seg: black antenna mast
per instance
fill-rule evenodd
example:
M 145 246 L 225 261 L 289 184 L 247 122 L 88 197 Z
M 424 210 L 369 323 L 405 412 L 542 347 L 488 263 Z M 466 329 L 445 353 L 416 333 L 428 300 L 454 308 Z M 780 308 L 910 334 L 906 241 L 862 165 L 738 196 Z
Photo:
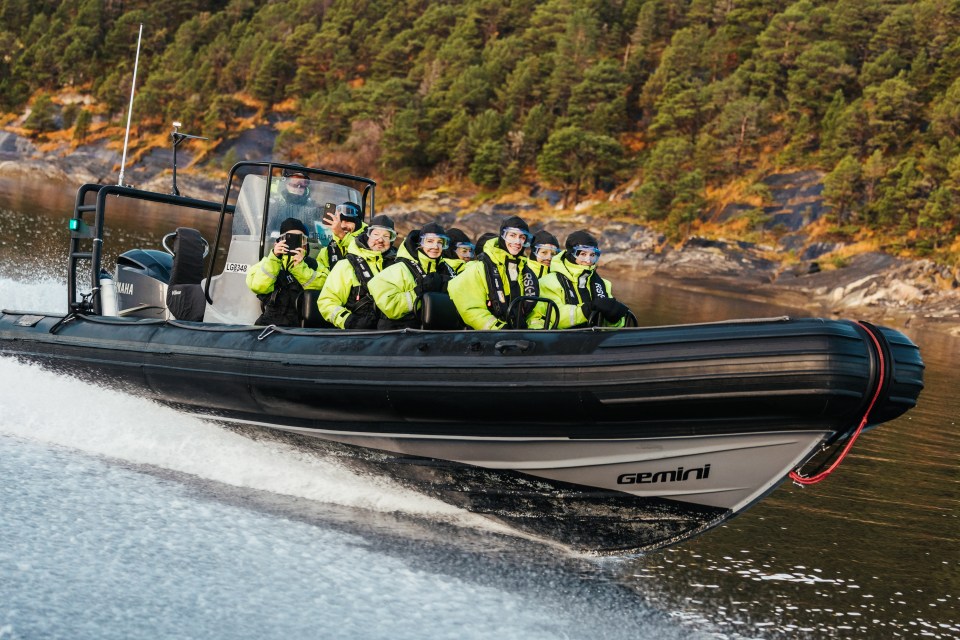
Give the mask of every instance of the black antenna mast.
M 172 194 L 177 196 L 181 195 L 177 186 L 177 147 L 184 139 L 193 139 L 208 140 L 208 138 L 179 132 L 179 128 L 183 125 L 178 121 L 173 121 L 173 130 L 171 136 L 173 140 L 173 164 L 172 187 Z

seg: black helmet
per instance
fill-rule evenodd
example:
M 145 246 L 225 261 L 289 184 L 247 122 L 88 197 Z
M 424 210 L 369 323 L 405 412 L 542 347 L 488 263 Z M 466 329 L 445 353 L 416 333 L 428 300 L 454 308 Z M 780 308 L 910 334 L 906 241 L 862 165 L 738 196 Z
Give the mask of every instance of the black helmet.
M 599 248 L 599 242 L 595 237 L 585 230 L 578 230 L 568 235 L 565 244 L 565 248 L 568 252 L 572 251 L 575 246 L 587 246 Z
M 483 253 L 485 244 L 491 239 L 496 238 L 497 234 L 491 232 L 487 232 L 480 235 L 477 240 L 476 245 L 476 257 L 478 258 Z
M 297 163 L 291 163 L 291 168 L 284 168 L 281 172 L 282 177 L 286 178 L 291 176 L 298 175 L 303 177 L 308 179 L 308 177 L 305 171 L 306 168 L 301 164 Z
M 499 234 L 501 237 L 505 229 L 510 228 L 516 228 L 528 233 L 529 233 L 529 226 L 524 220 L 517 216 L 510 216 L 502 221 L 499 230 Z
M 599 242 L 594 236 L 585 230 L 578 230 L 568 235 L 565 244 L 565 248 L 564 259 L 574 264 L 577 261 L 575 248 L 580 247 L 585 247 L 594 249 L 592 262 L 590 263 L 595 264 L 600 255 Z
M 369 226 L 374 227 L 381 227 L 396 231 L 395 230 L 395 225 L 392 219 L 388 216 L 384 214 L 380 214 L 373 217 L 369 222 Z
M 444 243 L 443 246 L 444 251 L 449 245 L 450 238 L 442 226 L 435 222 L 432 222 L 425 225 L 419 230 L 419 234 L 417 244 L 418 250 L 422 243 L 424 236 L 429 235 L 436 235 L 441 237 Z
M 305 235 L 309 232 L 303 222 L 297 218 L 289 217 L 282 221 L 279 230 L 280 234 L 284 234 L 290 231 L 296 230 L 301 232 Z
M 529 231 L 529 227 L 526 222 L 517 216 L 510 216 L 502 221 L 500 226 L 499 233 L 498 244 L 499 248 L 505 250 L 507 249 L 504 237 L 505 232 L 509 229 L 515 229 L 526 236 L 518 255 L 523 255 L 523 248 L 529 246 L 532 236 Z

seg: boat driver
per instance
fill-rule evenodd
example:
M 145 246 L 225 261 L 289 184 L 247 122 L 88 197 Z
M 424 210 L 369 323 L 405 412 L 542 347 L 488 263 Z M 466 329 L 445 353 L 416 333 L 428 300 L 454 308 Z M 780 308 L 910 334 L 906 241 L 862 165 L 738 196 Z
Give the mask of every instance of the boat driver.
M 511 216 L 502 221 L 498 236 L 486 241 L 478 258 L 468 263 L 460 274 L 449 283 L 448 292 L 463 320 L 469 327 L 479 330 L 507 329 L 509 321 L 507 314 L 511 302 L 522 296 L 539 296 L 539 289 L 536 276 L 527 266 L 527 258 L 522 253 L 529 245 L 532 237 L 527 223 L 517 216 Z M 527 322 L 527 313 L 520 313 L 522 323 L 534 328 Z
M 270 219 L 283 221 L 289 218 L 294 218 L 302 222 L 305 227 L 309 229 L 320 219 L 321 213 L 320 207 L 310 198 L 310 182 L 305 172 L 295 169 L 293 170 L 284 170 L 276 190 L 276 194 L 271 196 L 270 211 Z
M 611 283 L 598 274 L 596 268 L 601 252 L 597 239 L 584 229 L 572 233 L 567 237 L 564 250 L 552 259 L 549 273 L 540 280 L 541 295 L 556 303 L 560 314 L 558 329 L 591 326 L 623 327 L 630 312 L 628 307 L 613 297 Z M 533 315 L 541 326 L 547 311 L 547 303 L 538 303 Z
M 246 281 L 248 287 L 261 301 L 262 315 L 255 321 L 256 325 L 300 326 L 299 306 L 304 289 L 321 289 L 327 277 L 327 270 L 307 255 L 307 228 L 299 219 L 291 217 L 284 220 L 280 226 L 280 235 L 270 252 L 258 263 L 248 270 Z

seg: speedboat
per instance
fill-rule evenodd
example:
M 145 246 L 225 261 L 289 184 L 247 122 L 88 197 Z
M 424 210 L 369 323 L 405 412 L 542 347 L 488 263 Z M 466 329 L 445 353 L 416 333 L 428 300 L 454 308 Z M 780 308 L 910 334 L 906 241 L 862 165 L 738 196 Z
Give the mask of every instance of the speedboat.
M 923 387 L 923 363 L 916 345 L 897 330 L 846 320 L 773 318 L 655 327 L 475 331 L 460 329 L 442 300 L 425 299 L 420 330 L 350 331 L 324 327 L 311 297 L 303 300 L 301 327 L 256 326 L 261 303 L 245 286 L 245 273 L 271 248 L 271 235 L 279 226 L 278 189 L 293 169 L 309 176 L 311 243 L 324 241 L 323 211 L 336 202 L 355 201 L 368 219 L 373 215 L 375 183 L 367 178 L 275 162 L 242 162 L 231 168 L 222 200 L 212 201 L 112 185 L 81 185 L 71 221 L 66 313 L 4 309 L 0 315 L 0 353 L 137 394 L 219 423 L 274 432 L 330 452 L 348 465 L 389 478 L 539 538 L 595 554 L 630 553 L 661 547 L 690 537 L 739 514 L 790 477 L 803 481 L 807 466 L 834 464 L 861 431 L 894 419 L 914 406 Z M 210 241 L 186 226 L 173 229 L 156 246 L 129 250 L 104 268 L 104 221 L 117 202 L 152 202 L 157 215 L 209 213 L 220 218 L 216 237 Z

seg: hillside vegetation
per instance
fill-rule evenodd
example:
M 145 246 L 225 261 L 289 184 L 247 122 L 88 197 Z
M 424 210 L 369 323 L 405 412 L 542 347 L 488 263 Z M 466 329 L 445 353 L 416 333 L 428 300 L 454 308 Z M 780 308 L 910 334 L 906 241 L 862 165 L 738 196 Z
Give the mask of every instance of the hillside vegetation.
M 185 131 L 211 137 L 210 158 L 222 165 L 229 141 L 252 122 L 281 121 L 275 152 L 281 157 L 377 177 L 390 186 L 432 181 L 469 181 L 488 191 L 511 192 L 534 183 L 559 190 L 569 206 L 593 193 L 616 192 L 622 196 L 605 205 L 608 214 L 643 220 L 678 238 L 711 220 L 730 201 L 750 202 L 758 208 L 744 212 L 747 227 L 763 226 L 762 207 L 771 196 L 760 180 L 776 171 L 815 168 L 825 173 L 823 194 L 832 211 L 823 232 L 843 241 L 868 238 L 888 251 L 957 261 L 960 211 L 960 0 L 542 0 L 349 0 L 187 0 L 162 4 L 143 0 L 0 0 L 0 105 L 9 124 L 29 106 L 31 113 L 21 126 L 36 137 L 66 131 L 80 143 L 101 123 L 123 123 L 132 73 L 138 24 L 145 24 L 134 112 L 141 136 L 169 131 L 171 121 L 181 120 Z M 65 91 L 94 97 L 91 104 L 62 104 Z

